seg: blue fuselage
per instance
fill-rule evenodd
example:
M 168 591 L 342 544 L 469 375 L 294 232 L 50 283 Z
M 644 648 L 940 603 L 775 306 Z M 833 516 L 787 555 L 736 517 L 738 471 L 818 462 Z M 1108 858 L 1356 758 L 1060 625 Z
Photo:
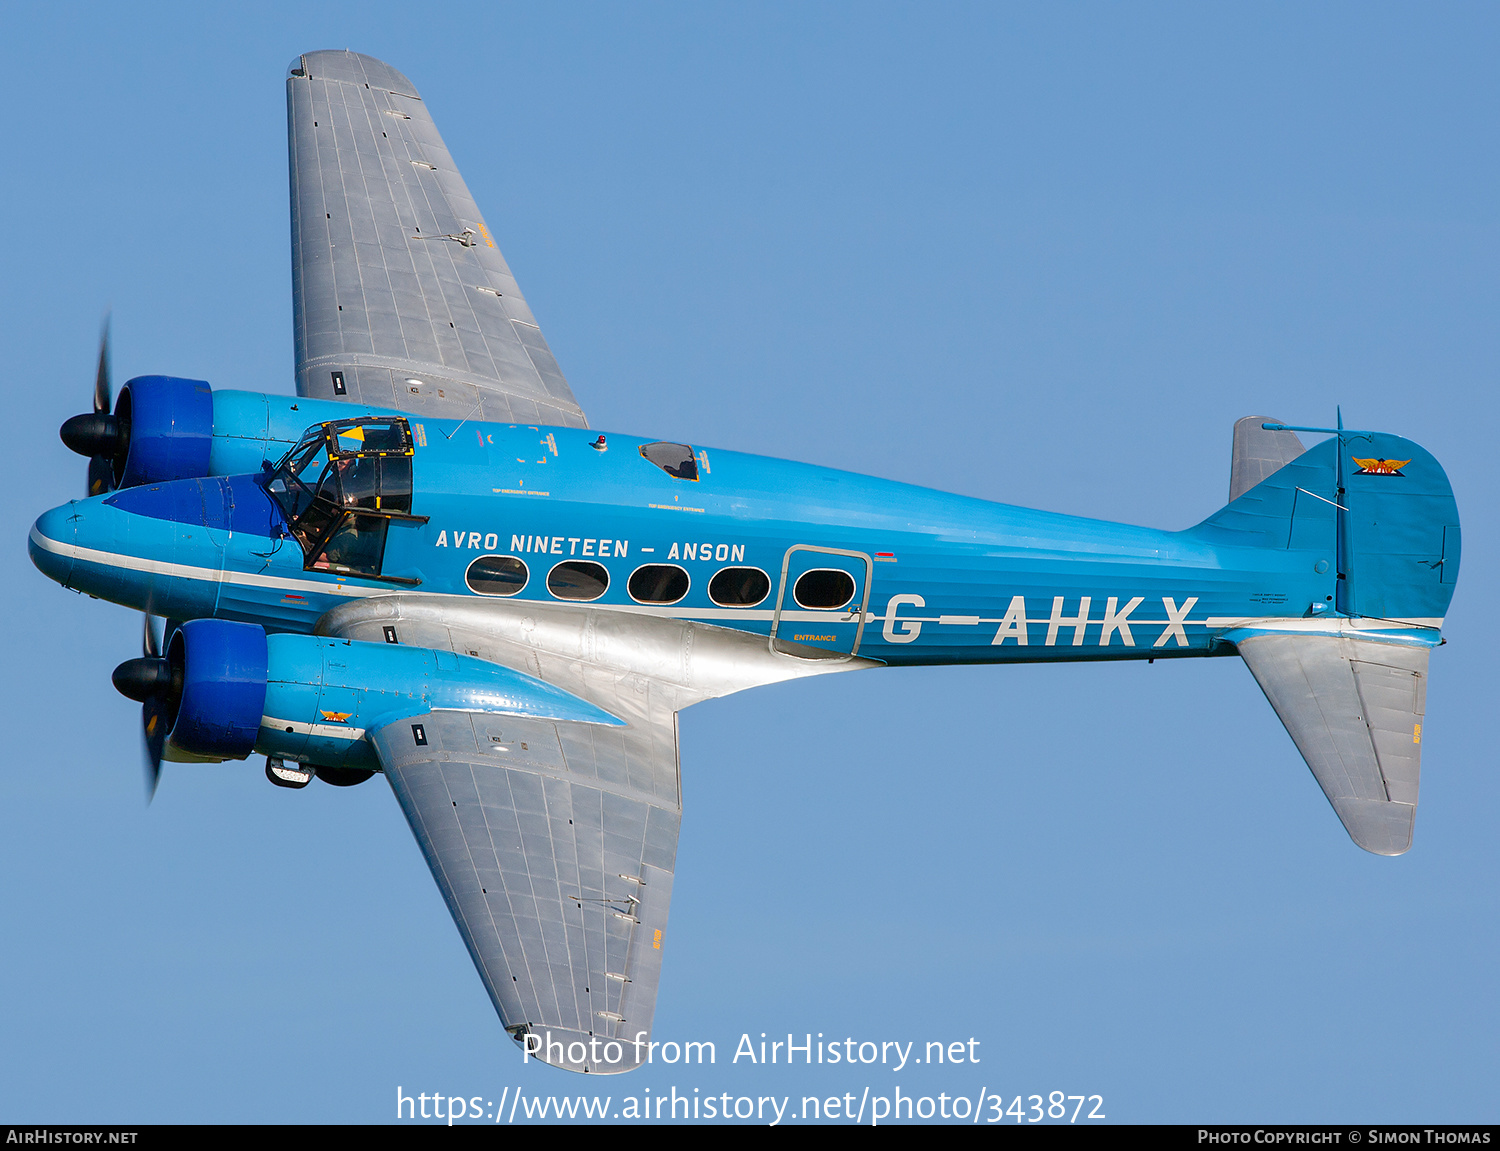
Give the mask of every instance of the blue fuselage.
M 1335 594 L 1333 533 L 1294 547 L 1235 546 L 1194 531 L 1168 532 L 1013 507 L 830 469 L 709 448 L 694 448 L 697 479 L 678 478 L 643 455 L 641 438 L 611 435 L 601 451 L 594 431 L 410 418 L 413 444 L 411 512 L 420 517 L 391 523 L 379 579 L 305 568 L 305 556 L 264 487 L 266 474 L 172 481 L 71 502 L 40 517 L 31 535 L 32 558 L 49 577 L 81 592 L 178 620 L 212 616 L 262 624 L 272 631 L 310 632 L 324 612 L 350 599 L 408 591 L 429 595 L 560 603 L 581 597 L 566 577 L 580 562 L 603 569 L 608 586 L 588 603 L 603 609 L 661 615 L 766 635 L 781 643 L 902 664 L 1201 655 L 1227 649 L 1218 638 L 1252 621 L 1323 613 Z M 687 591 L 673 603 L 643 602 L 632 592 L 631 576 L 647 564 L 686 572 Z M 754 604 L 726 604 L 710 591 L 714 575 L 729 568 L 764 572 L 765 596 Z M 503 597 L 473 589 L 465 575 L 480 557 L 503 557 L 517 577 Z M 836 608 L 802 604 L 809 570 L 854 592 Z M 247 470 L 291 446 L 258 423 L 242 463 Z M 295 420 L 328 419 L 323 407 L 348 415 L 349 407 L 303 401 Z

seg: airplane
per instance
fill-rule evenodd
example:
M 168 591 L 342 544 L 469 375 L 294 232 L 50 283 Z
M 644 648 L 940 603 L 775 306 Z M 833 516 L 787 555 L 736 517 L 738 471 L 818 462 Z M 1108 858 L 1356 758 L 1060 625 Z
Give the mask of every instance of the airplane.
M 1460 521 L 1446 473 L 1425 449 L 1395 434 L 1245 417 L 1234 426 L 1229 502 L 1193 528 L 1164 531 L 1025 509 L 800 463 L 591 429 L 414 85 L 387 64 L 344 50 L 300 55 L 287 74 L 297 394 L 216 390 L 206 381 L 139 375 L 114 394 L 105 329 L 91 410 L 62 425 L 63 442 L 88 459 L 87 495 L 40 515 L 28 536 L 32 562 L 57 584 L 146 613 L 142 654 L 114 670 L 115 688 L 141 704 L 150 794 L 165 762 L 208 763 L 264 756 L 266 778 L 277 787 L 354 786 L 382 774 L 407 819 L 505 1029 L 529 1057 L 593 1075 L 631 1071 L 649 1057 L 682 809 L 676 715 L 694 703 L 773 682 L 875 667 L 1238 656 L 1247 664 L 1356 845 L 1395 856 L 1412 846 L 1428 665 L 1459 573 Z M 1306 449 L 1298 433 L 1328 437 Z

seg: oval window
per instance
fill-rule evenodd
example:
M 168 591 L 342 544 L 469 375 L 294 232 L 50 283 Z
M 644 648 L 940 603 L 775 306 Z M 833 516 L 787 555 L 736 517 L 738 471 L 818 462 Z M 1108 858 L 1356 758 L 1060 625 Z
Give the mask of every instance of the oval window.
M 560 599 L 578 601 L 595 600 L 604 594 L 609 584 L 609 574 L 602 565 L 586 561 L 566 561 L 556 565 L 547 576 L 547 586 L 552 595 Z
M 854 579 L 846 572 L 835 569 L 816 569 L 803 573 L 797 580 L 794 587 L 794 599 L 803 608 L 830 610 L 842 607 L 854 597 L 856 588 Z
M 683 569 L 675 565 L 643 565 L 630 576 L 627 587 L 632 598 L 643 604 L 670 604 L 678 602 L 687 595 L 690 585 L 689 574 Z
M 734 567 L 723 569 L 714 575 L 709 585 L 709 597 L 717 605 L 728 607 L 751 607 L 763 601 L 770 592 L 770 579 L 766 573 L 757 568 Z
M 479 557 L 470 564 L 466 572 L 466 581 L 470 589 L 482 595 L 509 596 L 519 593 L 525 586 L 529 578 L 528 566 L 521 560 L 512 556 L 487 555 Z

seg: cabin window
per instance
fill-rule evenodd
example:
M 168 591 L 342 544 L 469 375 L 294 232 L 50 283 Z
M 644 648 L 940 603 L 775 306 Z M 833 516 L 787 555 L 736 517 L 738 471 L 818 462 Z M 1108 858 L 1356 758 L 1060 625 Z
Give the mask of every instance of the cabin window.
M 688 593 L 690 586 L 690 578 L 686 570 L 675 565 L 646 565 L 637 569 L 630 577 L 627 588 L 632 598 L 643 604 L 671 604 L 682 600 Z
M 466 581 L 470 589 L 479 594 L 497 596 L 512 596 L 523 590 L 529 579 L 529 572 L 525 562 L 514 556 L 488 555 L 480 557 L 471 563 L 466 572 Z
M 600 598 L 608 588 L 609 574 L 602 565 L 585 561 L 565 561 L 553 567 L 547 578 L 547 586 L 552 595 L 559 599 L 575 601 L 590 601 Z
M 810 609 L 831 610 L 841 608 L 853 599 L 856 589 L 855 581 L 848 573 L 837 569 L 814 569 L 799 576 L 794 586 L 794 597 L 799 606 Z
M 751 607 L 763 601 L 770 592 L 770 580 L 767 574 L 758 568 L 740 567 L 724 568 L 713 576 L 709 584 L 708 593 L 711 600 L 717 605 L 727 607 Z
M 640 446 L 640 452 L 643 457 L 664 470 L 667 474 L 675 478 L 697 482 L 699 478 L 698 463 L 692 448 L 688 445 L 668 442 L 654 442 Z

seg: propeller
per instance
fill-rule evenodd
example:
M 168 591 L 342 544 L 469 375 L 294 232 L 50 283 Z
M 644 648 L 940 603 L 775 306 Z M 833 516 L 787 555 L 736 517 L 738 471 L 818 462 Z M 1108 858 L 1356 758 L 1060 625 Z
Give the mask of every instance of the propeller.
M 102 326 L 92 412 L 71 417 L 60 427 L 60 437 L 70 450 L 89 458 L 88 475 L 88 495 L 93 496 L 113 489 L 121 472 L 129 442 L 129 422 L 123 415 L 111 413 L 112 393 L 110 362 L 110 319 L 107 314 Z
M 113 672 L 112 681 L 116 689 L 126 697 L 141 703 L 148 804 L 154 796 L 160 777 L 166 738 L 174 722 L 181 699 L 183 683 L 183 667 L 161 654 L 161 646 L 156 637 L 152 615 L 144 616 L 142 656 L 122 663 Z M 165 621 L 164 637 L 169 637 L 175 629 L 174 621 Z

